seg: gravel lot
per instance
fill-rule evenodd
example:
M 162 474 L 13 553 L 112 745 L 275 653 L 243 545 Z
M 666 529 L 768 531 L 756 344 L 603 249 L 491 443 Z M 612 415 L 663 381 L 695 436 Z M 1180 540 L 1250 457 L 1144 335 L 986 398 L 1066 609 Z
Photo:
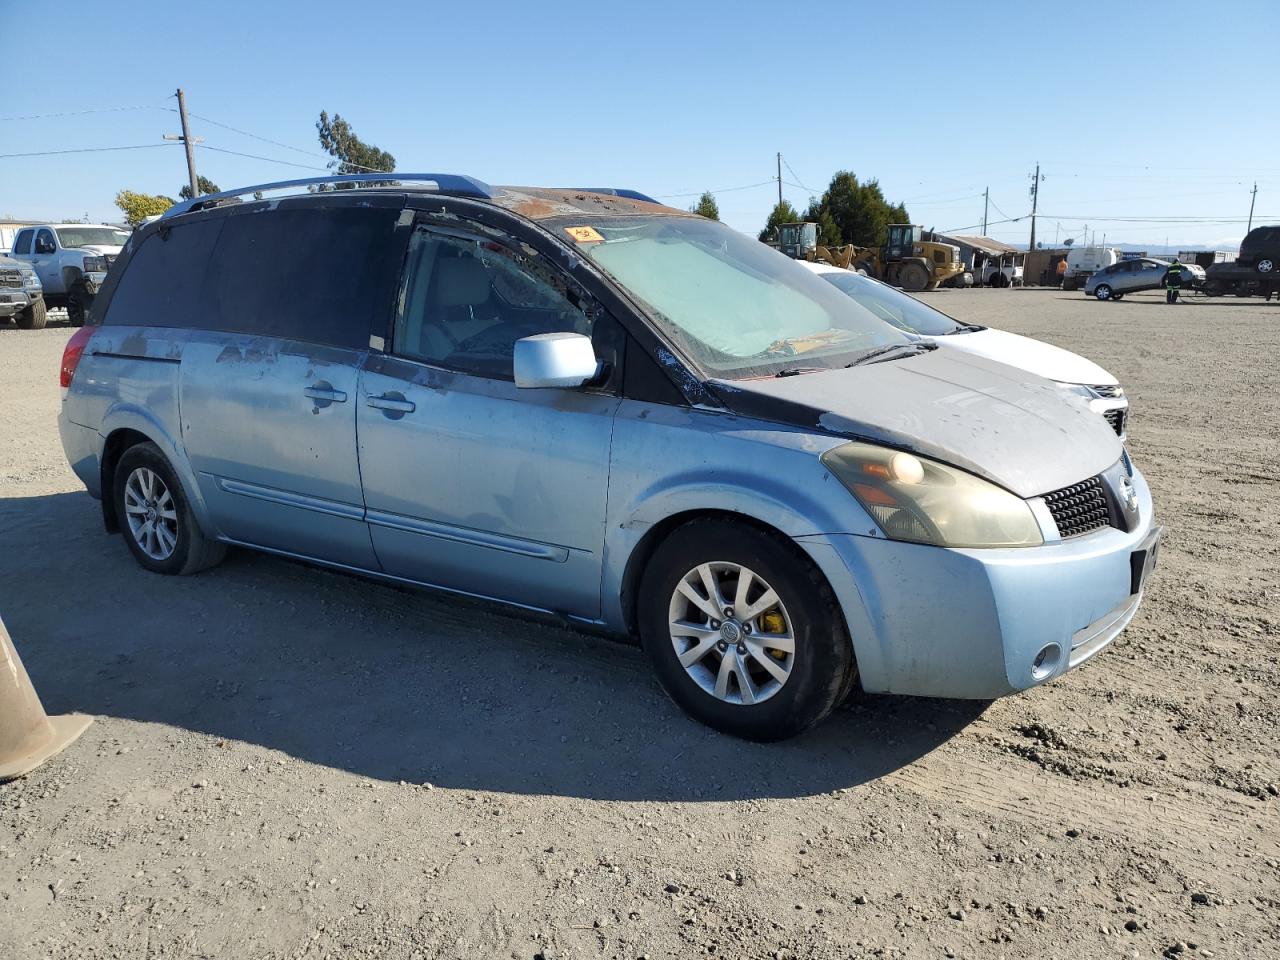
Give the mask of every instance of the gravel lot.
M 87 711 L 98 720 L 71 749 L 24 780 L 0 786 L 0 957 L 581 957 L 1280 957 L 1280 716 L 1275 695 L 1280 684 L 1280 305 L 1231 298 L 1168 307 L 1154 294 L 1105 305 L 1055 291 L 941 291 L 926 298 L 959 318 L 1040 337 L 1098 359 L 1123 381 L 1132 399 L 1131 450 L 1151 481 L 1167 534 L 1161 569 L 1133 626 L 1102 658 L 1048 687 L 988 705 L 864 697 L 803 738 L 770 747 L 732 741 L 691 723 L 661 694 L 637 648 L 511 618 L 496 611 L 241 552 L 197 578 L 161 579 L 139 569 L 65 464 L 56 431 L 57 365 L 69 328 L 0 331 L 0 611 L 50 712 Z

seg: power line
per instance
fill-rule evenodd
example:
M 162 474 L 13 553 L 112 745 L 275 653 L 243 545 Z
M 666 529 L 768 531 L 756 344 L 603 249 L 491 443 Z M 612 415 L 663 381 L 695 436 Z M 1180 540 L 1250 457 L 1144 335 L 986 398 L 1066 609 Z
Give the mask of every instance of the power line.
M 44 151 L 4 154 L 0 154 L 0 159 L 14 158 L 53 156 L 71 154 L 118 151 L 174 146 L 170 143 L 151 143 L 149 144 L 105 147 L 78 148 L 53 151 Z
M 686 193 L 678 193 L 661 195 L 656 195 L 656 199 L 671 199 L 693 197 L 700 197 L 703 192 L 709 192 L 713 194 L 717 194 L 737 191 L 755 188 L 767 185 L 771 185 L 775 183 L 774 179 L 770 179 L 757 183 L 727 188 L 715 189 L 704 191 L 697 191 Z
M 173 108 L 154 105 L 134 105 L 130 106 L 107 107 L 33 115 L 21 115 L 0 117 L 0 122 L 11 121 L 37 120 L 41 119 L 71 117 L 105 113 L 144 110 L 153 110 L 172 111 Z
M 790 166 L 783 156 L 782 160 L 783 164 L 796 182 L 791 184 L 807 191 L 812 195 L 819 193 L 812 188 L 799 183 L 799 177 Z
M 202 150 L 208 150 L 224 154 L 305 169 L 324 172 L 329 172 L 328 168 L 302 164 L 291 161 L 234 151 L 223 148 L 212 146 L 206 143 L 196 143 L 195 148 Z

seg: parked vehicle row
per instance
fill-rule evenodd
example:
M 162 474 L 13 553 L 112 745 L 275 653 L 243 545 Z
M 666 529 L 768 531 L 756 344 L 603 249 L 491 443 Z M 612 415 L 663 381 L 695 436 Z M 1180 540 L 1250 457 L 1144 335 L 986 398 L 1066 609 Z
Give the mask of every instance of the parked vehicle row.
M 190 574 L 218 562 L 228 545 L 251 547 L 375 577 L 477 596 L 639 638 L 665 690 L 690 714 L 720 730 L 764 741 L 791 736 L 823 717 L 851 690 L 988 699 L 1041 684 L 1094 658 L 1134 617 L 1158 553 L 1159 532 L 1147 483 L 1108 424 L 1062 387 L 969 350 L 947 349 L 884 319 L 910 304 L 871 307 L 779 253 L 714 221 L 617 193 L 493 186 L 456 174 L 403 175 L 382 188 L 304 192 L 309 186 L 383 181 L 380 173 L 266 185 L 185 202 L 126 241 L 87 326 L 70 338 L 62 364 L 60 431 L 69 462 L 142 567 L 160 574 Z M 283 190 L 291 195 L 263 203 L 241 198 Z
M 129 231 L 105 225 L 79 224 L 50 224 L 22 228 L 15 236 L 11 258 L 29 264 L 39 277 L 47 307 L 65 307 L 72 325 L 82 325 L 95 298 L 105 280 L 108 269 L 129 237 Z

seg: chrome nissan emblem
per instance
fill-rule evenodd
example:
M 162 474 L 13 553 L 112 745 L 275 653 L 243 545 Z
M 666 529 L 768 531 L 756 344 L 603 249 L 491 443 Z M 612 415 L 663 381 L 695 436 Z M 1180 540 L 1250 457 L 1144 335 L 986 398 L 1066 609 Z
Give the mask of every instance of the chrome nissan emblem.
M 1120 486 L 1120 494 L 1126 508 L 1132 512 L 1136 512 L 1138 508 L 1138 500 L 1135 488 L 1129 479 L 1126 477 L 1121 479 Z

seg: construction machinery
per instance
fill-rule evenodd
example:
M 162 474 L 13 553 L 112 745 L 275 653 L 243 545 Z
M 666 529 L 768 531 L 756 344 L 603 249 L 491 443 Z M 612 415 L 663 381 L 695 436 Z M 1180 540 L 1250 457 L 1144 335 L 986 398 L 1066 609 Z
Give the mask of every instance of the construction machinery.
M 964 272 L 958 245 L 923 240 L 923 229 L 916 225 L 895 224 L 888 227 L 888 241 L 883 247 L 866 247 L 854 245 L 830 246 L 817 243 L 817 224 L 810 222 L 780 224 L 778 228 L 778 250 L 792 258 L 826 263 L 865 274 L 911 292 L 937 289 L 938 285 Z

